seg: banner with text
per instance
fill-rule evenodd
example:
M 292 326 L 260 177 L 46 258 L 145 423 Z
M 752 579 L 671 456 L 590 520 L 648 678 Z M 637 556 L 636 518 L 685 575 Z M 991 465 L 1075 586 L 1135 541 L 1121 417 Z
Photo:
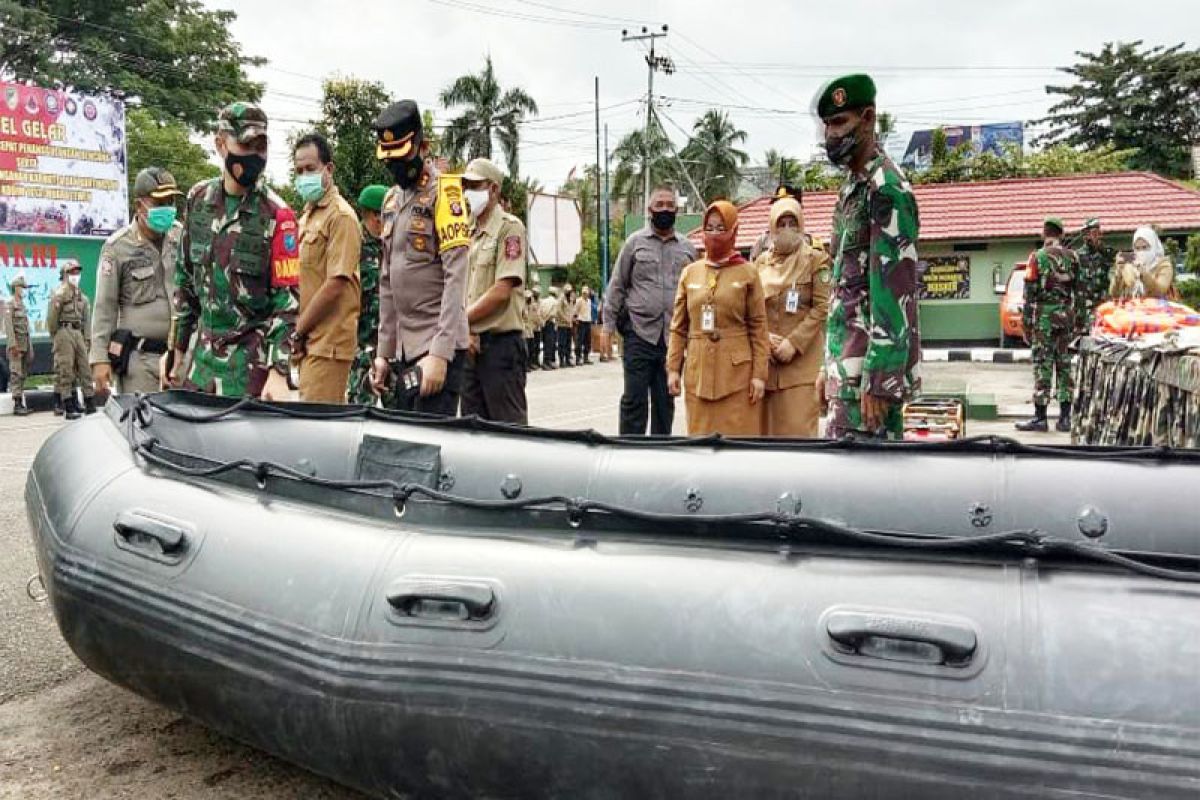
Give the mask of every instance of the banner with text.
M 0 82 L 0 232 L 47 235 L 106 236 L 128 223 L 127 168 L 125 146 L 125 110 L 120 100 L 85 96 L 19 84 Z
M 922 259 L 920 263 L 920 300 L 968 299 L 970 295 L 970 259 L 966 256 L 947 256 Z
M 24 295 L 34 339 L 47 338 L 46 327 L 48 304 L 51 293 L 61 283 L 60 269 L 68 263 L 78 263 L 82 268 L 81 288 L 92 297 L 95 280 L 95 270 L 103 240 L 95 239 L 2 235 L 0 239 L 0 305 L 5 305 L 11 296 L 11 285 L 18 275 L 24 277 L 27 285 Z

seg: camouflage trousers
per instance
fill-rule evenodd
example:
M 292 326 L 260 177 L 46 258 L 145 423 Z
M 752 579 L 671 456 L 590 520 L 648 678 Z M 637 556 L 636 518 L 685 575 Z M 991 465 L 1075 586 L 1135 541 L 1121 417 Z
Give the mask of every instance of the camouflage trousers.
M 875 431 L 866 431 L 863 422 L 859 397 L 844 397 L 829 400 L 829 412 L 825 438 L 840 439 L 851 433 L 857 438 L 871 438 L 883 440 L 901 440 L 903 436 L 903 403 L 894 403 L 889 406 L 885 414 L 883 426 Z
M 22 352 L 14 349 L 7 349 L 7 357 L 10 370 L 9 383 L 9 390 L 14 400 L 23 400 L 25 381 L 33 364 L 33 351 Z
M 402 407 L 397 391 L 393 373 L 382 396 L 376 394 L 372 385 L 370 375 L 373 365 L 374 354 L 372 350 L 364 350 L 357 354 L 352 364 L 348 380 L 347 399 L 348 404 L 375 406 L 378 399 L 382 408 L 396 410 Z
M 1071 358 L 1069 346 L 1073 336 L 1073 327 L 1067 311 L 1057 305 L 1041 309 L 1033 321 L 1031 342 L 1034 377 L 1033 401 L 1035 405 L 1048 405 L 1053 391 L 1057 387 L 1055 397 L 1061 403 L 1070 401 L 1072 393 Z
M 94 390 L 88 358 L 88 348 L 82 332 L 76 328 L 62 326 L 55 334 L 52 341 L 52 357 L 55 374 L 55 391 L 62 398 L 71 397 L 75 386 L 81 387 L 84 398 L 93 398 Z
M 193 351 L 193 359 L 184 388 L 225 397 L 257 397 L 261 395 L 270 371 L 266 363 L 265 350 L 261 336 L 253 334 L 237 342 L 218 346 L 199 340 Z

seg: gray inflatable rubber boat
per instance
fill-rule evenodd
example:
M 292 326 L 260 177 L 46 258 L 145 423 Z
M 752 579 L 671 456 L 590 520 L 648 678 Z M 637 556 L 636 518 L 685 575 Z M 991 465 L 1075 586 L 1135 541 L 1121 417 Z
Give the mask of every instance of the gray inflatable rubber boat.
M 42 576 L 62 634 L 84 664 L 117 684 L 273 754 L 379 797 L 756 798 L 1200 797 L 1200 534 L 1197 523 L 1200 458 L 1188 452 L 1027 447 L 993 438 L 932 445 L 700 440 L 622 440 L 349 408 L 225 401 L 182 392 L 115 399 L 102 415 L 66 426 L 43 445 L 27 481 L 27 503 Z

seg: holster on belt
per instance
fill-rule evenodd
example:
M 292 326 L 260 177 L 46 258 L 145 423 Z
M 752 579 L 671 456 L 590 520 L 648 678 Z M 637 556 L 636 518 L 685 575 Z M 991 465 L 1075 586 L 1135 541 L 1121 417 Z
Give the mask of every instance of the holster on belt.
M 118 376 L 123 377 L 127 375 L 129 362 L 135 349 L 136 338 L 131 331 L 124 329 L 117 329 L 112 333 L 108 347 L 108 358 L 114 373 Z

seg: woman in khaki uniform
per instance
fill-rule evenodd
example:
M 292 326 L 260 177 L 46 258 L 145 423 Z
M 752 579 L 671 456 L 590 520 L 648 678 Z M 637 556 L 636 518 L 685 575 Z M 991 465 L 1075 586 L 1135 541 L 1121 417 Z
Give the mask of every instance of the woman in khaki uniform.
M 805 240 L 802 208 L 795 199 L 788 197 L 776 201 L 771 207 L 769 219 L 770 246 L 755 261 L 764 295 L 771 352 L 764 402 L 762 406 L 763 436 L 816 438 L 818 431 L 819 408 L 814 387 L 823 359 L 825 325 L 828 312 L 831 283 L 830 262 L 828 255 L 809 246 Z
M 668 389 L 675 396 L 684 388 L 689 435 L 719 433 L 729 436 L 757 436 L 762 434 L 762 414 L 756 406 L 764 396 L 769 349 L 763 293 L 756 269 L 734 249 L 737 233 L 737 208 L 724 200 L 711 203 L 704 216 L 705 257 L 683 269 L 676 295 L 667 354 Z
M 1174 286 L 1174 267 L 1155 231 L 1147 225 L 1136 230 L 1133 239 L 1133 259 L 1124 254 L 1119 254 L 1110 279 L 1109 294 L 1114 298 L 1142 297 L 1174 299 L 1178 296 Z

